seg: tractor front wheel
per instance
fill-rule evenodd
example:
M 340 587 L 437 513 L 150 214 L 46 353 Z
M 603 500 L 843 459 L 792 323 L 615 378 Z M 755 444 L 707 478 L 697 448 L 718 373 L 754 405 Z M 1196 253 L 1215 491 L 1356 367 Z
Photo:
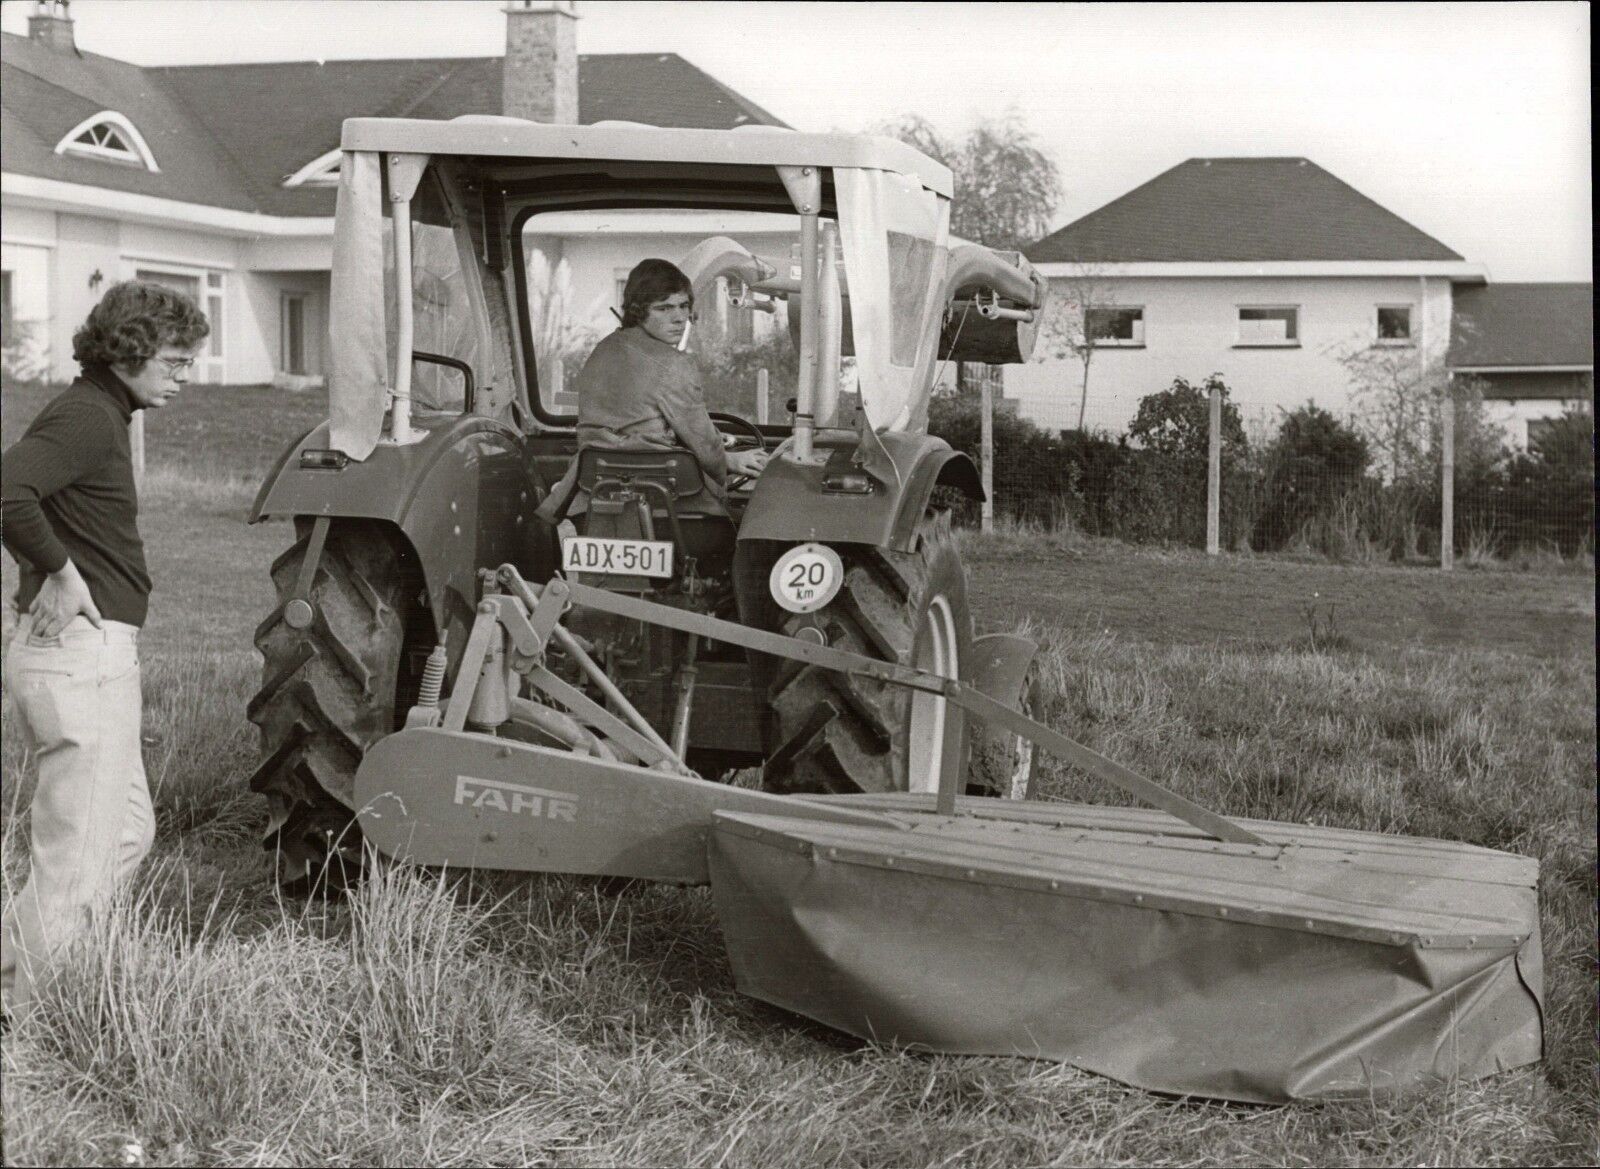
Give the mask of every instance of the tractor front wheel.
M 262 685 L 248 706 L 248 718 L 260 727 L 262 757 L 250 786 L 267 798 L 270 819 L 264 844 L 278 854 L 280 883 L 292 891 L 339 890 L 359 877 L 362 861 L 361 835 L 354 814 L 354 776 L 367 746 L 396 729 L 409 577 L 409 552 L 387 529 L 372 523 L 333 521 L 310 588 L 309 620 L 302 605 L 291 606 L 311 541 L 312 523 L 297 520 L 299 538 L 271 567 L 278 603 L 257 629 L 255 641 L 264 659 Z
M 937 792 L 942 764 L 952 752 L 964 776 L 970 754 L 970 736 L 962 731 L 962 719 L 943 697 L 791 662 L 780 669 L 769 693 L 777 744 L 764 769 L 763 785 L 770 790 L 797 792 Z M 837 648 L 912 666 L 951 678 L 959 678 L 971 651 L 972 631 L 964 570 L 950 534 L 947 515 L 923 522 L 915 554 L 871 548 L 844 552 L 845 576 L 838 596 L 820 611 L 788 617 L 783 629 L 787 635 L 823 641 Z

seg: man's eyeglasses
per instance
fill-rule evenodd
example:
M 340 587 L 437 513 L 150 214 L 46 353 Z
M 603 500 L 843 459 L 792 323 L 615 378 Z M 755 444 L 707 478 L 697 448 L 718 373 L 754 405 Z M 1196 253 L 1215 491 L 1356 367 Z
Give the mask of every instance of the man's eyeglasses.
M 193 357 L 174 358 L 158 357 L 154 359 L 158 361 L 167 369 L 168 375 L 174 375 L 181 371 L 189 369 L 194 365 L 195 361 Z

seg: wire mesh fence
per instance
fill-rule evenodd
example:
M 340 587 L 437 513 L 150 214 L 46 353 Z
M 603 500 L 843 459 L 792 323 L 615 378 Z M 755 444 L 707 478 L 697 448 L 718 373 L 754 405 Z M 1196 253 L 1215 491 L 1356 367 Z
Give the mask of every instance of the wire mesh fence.
M 1525 450 L 1506 445 L 1470 395 L 1432 400 L 1416 415 L 1414 439 L 1400 445 L 1372 432 L 1371 418 L 1338 416 L 1310 405 L 1279 414 L 1276 426 L 1248 425 L 1228 401 L 1226 388 L 1215 378 L 1197 386 L 1180 380 L 1136 403 L 1099 402 L 1098 416 L 1119 419 L 1117 427 L 1052 427 L 1021 415 L 997 393 L 993 420 L 993 513 L 1001 519 L 1141 542 L 1208 547 L 1208 526 L 1220 550 L 1317 554 L 1344 561 L 1440 563 L 1592 556 L 1594 543 L 1594 451 L 1592 406 L 1577 403 L 1539 427 Z M 987 372 L 968 369 L 957 391 L 934 399 L 929 429 L 979 458 L 981 396 L 973 391 Z

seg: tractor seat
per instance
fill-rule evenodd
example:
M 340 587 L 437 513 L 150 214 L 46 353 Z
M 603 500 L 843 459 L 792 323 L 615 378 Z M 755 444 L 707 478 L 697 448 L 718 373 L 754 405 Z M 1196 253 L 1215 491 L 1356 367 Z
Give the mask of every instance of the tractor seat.
M 698 462 L 690 451 L 667 448 L 648 450 L 619 450 L 589 446 L 578 453 L 577 485 L 580 490 L 591 495 L 613 483 L 628 487 L 656 486 L 674 500 L 686 499 L 705 492 L 705 484 Z

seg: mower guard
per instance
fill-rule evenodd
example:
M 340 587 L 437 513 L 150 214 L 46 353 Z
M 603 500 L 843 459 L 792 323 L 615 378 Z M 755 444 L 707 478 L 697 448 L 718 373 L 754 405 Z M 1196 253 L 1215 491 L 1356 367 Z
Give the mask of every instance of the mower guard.
M 1160 1092 L 1267 1103 L 1396 1092 L 1440 1080 L 1480 1078 L 1542 1057 L 1542 977 L 1534 860 L 1474 846 L 1330 828 L 1232 820 L 1204 808 L 1022 716 L 975 685 L 559 580 L 536 590 L 506 566 L 499 573 L 513 593 L 484 598 L 459 677 L 476 678 L 494 627 L 532 664 L 525 676 L 653 767 L 461 729 L 472 687 L 453 695 L 441 726 L 414 726 L 382 740 L 366 753 L 355 782 L 359 821 L 381 852 L 419 864 L 637 877 L 676 883 L 709 883 L 740 991 L 863 1038 L 930 1051 L 1050 1058 Z M 773 795 L 680 773 L 682 764 L 538 666 L 546 636 L 575 645 L 556 620 L 570 602 L 941 695 L 954 709 L 1033 742 L 1155 807 L 1142 809 L 958 797 L 966 778 L 947 766 L 937 793 L 833 796 Z M 996 643 L 991 688 L 1026 666 L 1027 646 Z
M 1065 1062 L 1148 1090 L 1265 1104 L 1382 1093 L 1490 1074 L 1541 1058 L 1541 963 L 1533 860 L 1459 844 L 1263 822 L 1251 822 L 1269 847 L 1217 843 L 1155 811 L 963 798 L 954 818 L 921 811 L 906 797 L 848 797 L 848 807 L 892 812 L 910 827 L 889 829 L 726 812 L 717 813 L 710 869 L 717 913 L 740 992 L 876 1042 L 948 1053 L 1021 1056 Z

